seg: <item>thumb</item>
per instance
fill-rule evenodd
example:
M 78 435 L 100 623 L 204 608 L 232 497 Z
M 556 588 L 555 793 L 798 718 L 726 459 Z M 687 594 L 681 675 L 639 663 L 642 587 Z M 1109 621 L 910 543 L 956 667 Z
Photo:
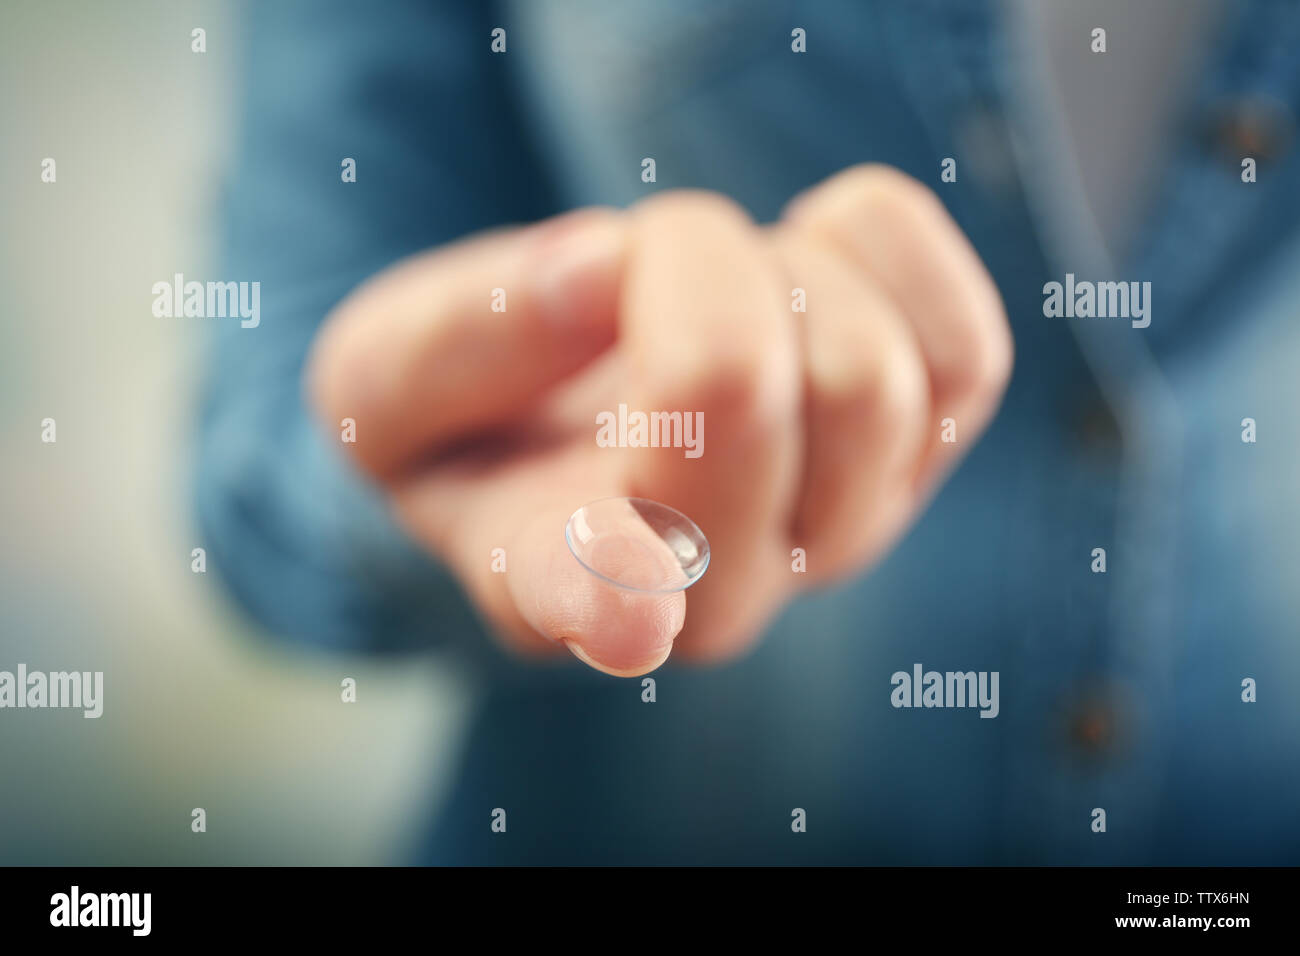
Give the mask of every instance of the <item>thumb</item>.
M 623 215 L 613 209 L 583 209 L 531 227 L 490 232 L 407 260 L 360 287 L 329 318 L 314 347 L 307 378 L 312 401 L 331 427 L 346 416 L 356 421 L 357 441 L 349 446 L 363 467 L 379 478 L 389 478 L 412 460 L 483 427 L 502 423 L 557 381 L 582 367 L 611 345 L 617 334 L 617 306 L 626 236 Z

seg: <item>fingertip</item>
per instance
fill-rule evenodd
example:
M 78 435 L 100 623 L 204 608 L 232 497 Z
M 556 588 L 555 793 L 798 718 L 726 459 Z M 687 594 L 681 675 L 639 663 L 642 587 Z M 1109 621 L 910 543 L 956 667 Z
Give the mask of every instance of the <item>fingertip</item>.
M 516 607 L 526 622 L 544 638 L 564 644 L 580 660 L 598 670 L 617 676 L 637 676 L 659 667 L 670 654 L 673 642 L 685 624 L 686 599 L 684 592 L 637 591 L 610 583 L 581 565 L 565 544 L 562 521 L 549 514 L 544 521 L 539 519 L 520 537 L 518 566 L 510 572 L 509 585 Z
M 541 595 L 537 607 L 537 628 L 543 635 L 562 643 L 580 660 L 596 669 L 614 676 L 636 676 L 654 670 L 668 658 L 675 639 L 685 624 L 685 596 L 683 592 L 649 593 L 624 590 L 601 580 L 581 569 L 579 575 L 570 578 L 563 590 L 552 589 Z
M 570 640 L 562 640 L 563 645 L 579 660 L 596 670 L 614 677 L 630 678 L 639 677 L 654 671 L 666 661 L 671 652 L 672 646 L 671 641 L 658 659 L 630 667 L 622 668 L 617 668 L 601 662 L 592 657 L 580 644 Z
M 624 591 L 593 579 L 591 600 L 595 612 L 587 627 L 566 640 L 566 645 L 582 660 L 598 670 L 618 676 L 634 676 L 654 670 L 669 657 L 675 639 L 685 624 L 685 593 L 652 594 Z

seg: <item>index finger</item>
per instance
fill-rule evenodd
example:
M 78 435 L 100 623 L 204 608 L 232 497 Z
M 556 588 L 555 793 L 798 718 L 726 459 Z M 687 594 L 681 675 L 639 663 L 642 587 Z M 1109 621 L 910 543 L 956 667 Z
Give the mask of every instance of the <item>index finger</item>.
M 714 194 L 677 192 L 651 198 L 633 209 L 634 230 L 625 279 L 620 340 L 630 372 L 623 398 L 631 411 L 675 414 L 704 426 L 694 457 L 683 448 L 627 448 L 622 451 L 630 493 L 662 502 L 690 516 L 706 534 L 714 557 L 709 574 L 690 590 L 691 611 L 681 638 L 692 653 L 713 656 L 728 653 L 753 634 L 769 600 L 779 600 L 778 588 L 764 588 L 760 579 L 771 567 L 771 551 L 788 521 L 797 483 L 801 443 L 799 345 L 787 295 L 778 280 L 781 270 L 757 226 L 732 202 Z

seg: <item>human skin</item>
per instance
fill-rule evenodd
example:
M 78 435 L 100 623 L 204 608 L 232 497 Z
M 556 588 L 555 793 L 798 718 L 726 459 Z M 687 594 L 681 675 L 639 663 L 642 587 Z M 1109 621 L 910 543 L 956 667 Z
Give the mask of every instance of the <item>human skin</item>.
M 504 642 L 524 655 L 571 652 L 598 670 L 625 677 L 651 672 L 670 655 L 715 662 L 744 652 L 782 605 L 801 590 L 863 572 L 897 540 L 994 413 L 1011 371 L 1013 347 L 1001 300 L 975 251 L 930 190 L 891 167 L 864 164 L 843 171 L 793 199 L 777 223 L 759 226 L 731 199 L 705 191 L 662 191 L 626 210 L 584 208 L 539 224 L 482 233 L 397 263 L 363 284 L 333 311 L 316 339 L 307 370 L 308 399 L 333 432 L 342 418 L 355 419 L 357 441 L 343 445 L 359 467 L 382 487 L 406 532 L 448 566 Z M 706 532 L 713 553 L 709 571 L 688 593 L 646 594 L 614 588 L 583 569 L 567 550 L 563 530 L 568 515 L 585 502 L 623 494 L 662 501 L 687 514 Z M 704 413 L 706 443 L 697 460 L 671 449 L 599 447 L 595 415 L 621 403 L 633 409 Z M 507 290 L 506 311 L 490 310 L 494 288 Z M 806 574 L 791 570 L 794 548 L 806 552 Z M 806 292 L 806 313 L 791 309 L 795 287 Z M 945 418 L 955 421 L 957 442 L 940 439 Z M 493 571 L 492 553 L 504 548 L 507 572 Z

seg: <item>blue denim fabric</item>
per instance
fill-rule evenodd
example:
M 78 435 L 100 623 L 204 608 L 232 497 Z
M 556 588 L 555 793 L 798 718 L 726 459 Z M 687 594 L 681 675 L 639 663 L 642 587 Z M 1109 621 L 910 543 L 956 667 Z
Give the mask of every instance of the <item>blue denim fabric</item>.
M 1100 260 L 1043 211 L 1054 159 L 1023 127 L 996 6 L 977 2 L 569 2 L 352 4 L 334 0 L 250 5 L 243 125 L 227 195 L 227 277 L 262 281 L 262 326 L 216 332 L 196 478 L 199 515 L 213 556 L 238 598 L 275 634 L 312 645 L 391 652 L 440 645 L 471 665 L 480 698 L 452 795 L 414 857 L 436 863 L 1300 863 L 1300 564 L 1297 444 L 1300 162 L 1285 127 L 1300 101 L 1300 10 L 1287 2 L 1236 3 L 1185 116 L 1134 254 L 1109 277 L 1152 282 L 1153 324 L 1044 318 L 1042 284 Z M 311 338 L 328 309 L 360 281 L 399 257 L 475 230 L 591 203 L 629 204 L 655 188 L 720 189 L 768 220 L 793 193 L 860 161 L 890 162 L 934 186 L 983 257 L 1005 298 L 1017 345 L 1017 368 L 998 419 L 897 550 L 861 580 L 793 603 L 750 656 L 718 669 L 662 668 L 655 705 L 642 704 L 638 686 L 571 666 L 531 667 L 498 653 L 448 576 L 394 529 L 379 500 L 306 417 L 298 379 Z M 1001 715 L 890 707 L 890 675 L 919 661 L 929 669 L 1001 672 Z M 1259 103 L 1273 103 L 1277 125 L 1256 184 L 1243 185 L 1228 122 Z M 509 54 L 486 54 L 492 27 L 508 28 Z M 960 157 L 959 183 L 938 182 L 942 157 Z M 489 832 L 491 808 L 508 808 L 509 835 Z M 791 27 L 808 30 L 808 54 L 790 53 Z M 339 161 L 357 158 L 358 182 L 340 184 Z M 658 183 L 640 182 L 641 157 L 657 158 Z M 1259 703 L 1240 702 L 1242 678 L 1259 681 Z M 1243 417 L 1259 422 L 1258 444 L 1239 441 Z M 1108 573 L 1090 573 L 1092 548 L 1107 548 Z M 790 832 L 791 808 L 807 809 L 808 833 Z M 1090 831 L 1092 808 L 1106 808 L 1107 833 Z

